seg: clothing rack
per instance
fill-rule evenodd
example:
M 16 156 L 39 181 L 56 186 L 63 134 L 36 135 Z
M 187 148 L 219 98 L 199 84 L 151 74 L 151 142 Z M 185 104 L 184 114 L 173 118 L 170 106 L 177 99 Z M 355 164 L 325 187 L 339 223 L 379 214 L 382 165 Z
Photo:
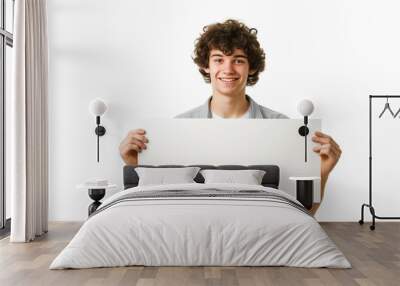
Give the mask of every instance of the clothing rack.
M 400 219 L 400 217 L 385 217 L 376 215 L 375 210 L 373 206 L 372 199 L 372 99 L 377 98 L 400 98 L 400 95 L 370 95 L 369 98 L 369 202 L 367 205 L 366 203 L 362 204 L 361 209 L 361 220 L 360 218 L 359 223 L 361 226 L 364 222 L 364 207 L 368 207 L 372 216 L 372 225 L 370 226 L 370 230 L 375 230 L 375 219 L 383 219 L 389 220 L 396 219 Z

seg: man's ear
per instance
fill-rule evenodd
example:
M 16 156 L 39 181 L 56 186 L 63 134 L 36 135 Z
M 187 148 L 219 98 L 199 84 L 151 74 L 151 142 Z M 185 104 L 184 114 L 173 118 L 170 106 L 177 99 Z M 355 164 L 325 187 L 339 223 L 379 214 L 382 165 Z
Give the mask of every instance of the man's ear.
M 257 71 L 258 70 L 250 70 L 249 73 L 249 75 L 253 76 Z
M 210 74 L 210 69 L 208 68 L 202 68 L 205 73 Z

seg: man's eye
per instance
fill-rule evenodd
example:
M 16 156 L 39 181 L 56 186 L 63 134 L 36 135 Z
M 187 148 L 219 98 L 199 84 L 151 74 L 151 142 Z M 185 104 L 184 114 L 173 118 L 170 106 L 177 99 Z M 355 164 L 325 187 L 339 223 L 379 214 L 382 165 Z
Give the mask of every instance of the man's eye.
M 244 62 L 246 61 L 239 59 L 237 59 L 236 58 L 235 63 L 240 64 L 246 63 Z
M 214 62 L 217 63 L 222 63 L 222 59 L 215 59 Z

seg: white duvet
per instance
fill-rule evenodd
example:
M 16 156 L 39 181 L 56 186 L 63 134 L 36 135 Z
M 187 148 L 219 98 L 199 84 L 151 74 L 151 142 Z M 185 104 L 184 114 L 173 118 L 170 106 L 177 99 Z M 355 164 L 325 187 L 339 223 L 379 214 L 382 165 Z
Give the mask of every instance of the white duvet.
M 159 198 L 119 202 L 101 211 L 87 220 L 72 240 L 50 265 L 50 269 L 103 267 L 135 265 L 158 266 L 267 266 L 319 267 L 350 268 L 350 264 L 313 217 L 290 205 L 261 199 L 231 198 L 186 198 L 181 199 L 177 198 Z M 103 202 L 102 206 L 132 192 L 175 190 L 202 190 L 206 188 L 215 188 L 227 190 L 260 190 L 277 193 L 294 201 L 296 200 L 282 191 L 261 186 L 224 184 L 180 184 L 176 185 L 145 186 L 128 189 L 112 196 Z

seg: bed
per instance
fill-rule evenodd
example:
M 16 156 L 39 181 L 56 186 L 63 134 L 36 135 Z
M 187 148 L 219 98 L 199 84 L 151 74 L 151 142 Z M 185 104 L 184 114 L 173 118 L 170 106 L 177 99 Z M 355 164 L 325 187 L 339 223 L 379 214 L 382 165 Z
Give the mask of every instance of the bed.
M 262 165 L 242 166 L 236 165 L 214 166 L 198 165 L 199 170 L 264 170 L 260 185 L 229 183 L 206 183 L 200 171 L 195 177 L 193 183 L 146 185 L 140 186 L 138 174 L 132 166 L 124 166 L 124 190 L 117 193 L 106 199 L 96 212 L 91 215 L 71 241 L 50 265 L 50 269 L 109 267 L 136 265 L 153 266 L 276 266 L 350 268 L 350 263 L 309 212 L 294 198 L 279 188 L 279 167 L 274 165 Z M 185 166 L 139 166 L 147 168 L 180 168 Z

